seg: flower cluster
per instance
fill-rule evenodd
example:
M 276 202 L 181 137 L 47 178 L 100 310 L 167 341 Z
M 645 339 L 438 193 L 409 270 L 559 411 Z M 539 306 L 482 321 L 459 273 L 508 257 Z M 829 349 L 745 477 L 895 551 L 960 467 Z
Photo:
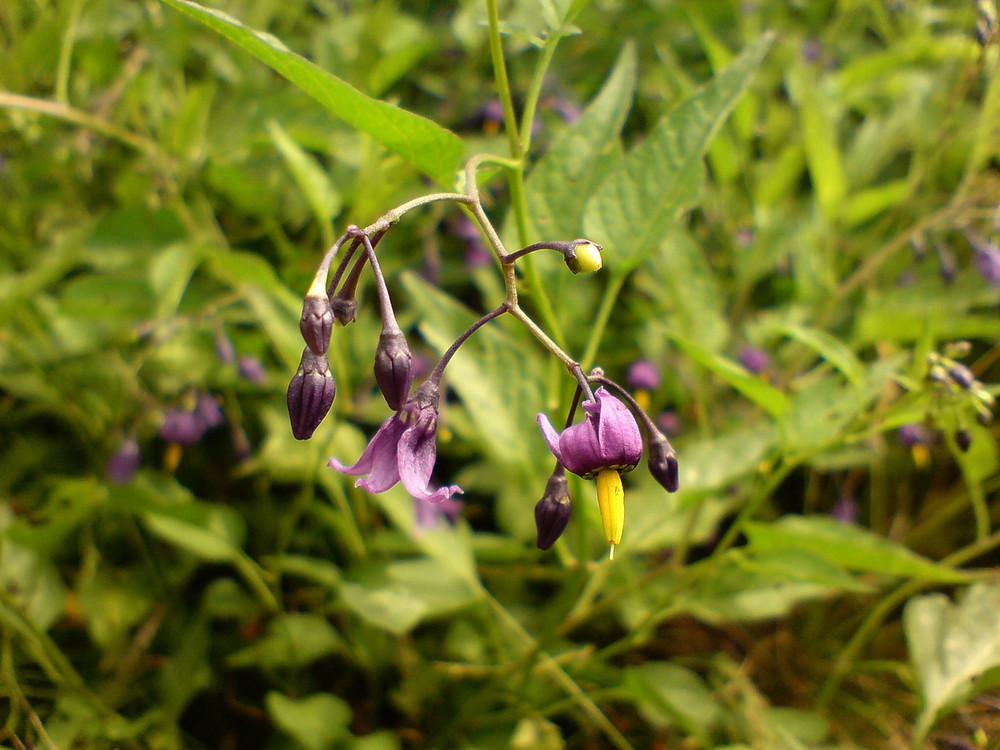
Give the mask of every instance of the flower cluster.
M 582 399 L 585 420 L 558 433 L 543 414 L 537 420 L 558 464 L 535 511 L 539 548 L 550 548 L 566 526 L 572 511 L 565 470 L 596 480 L 604 532 L 613 549 L 621 541 L 624 515 L 624 493 L 620 475 L 635 468 L 643 454 L 643 439 L 637 417 L 644 427 L 650 471 L 669 492 L 677 489 L 677 460 L 671 445 L 631 395 L 596 369 L 587 377 L 578 363 L 567 355 L 526 315 L 517 302 L 515 263 L 526 254 L 542 250 L 558 251 L 572 273 L 593 273 L 603 266 L 602 247 L 586 239 L 539 242 L 508 254 L 485 214 L 476 189 L 475 158 L 466 169 L 466 193 L 431 194 L 401 205 L 367 228 L 349 227 L 322 259 L 304 299 L 299 328 L 306 346 L 286 396 L 292 434 L 301 441 L 310 438 L 328 414 L 336 396 L 336 385 L 328 357 L 329 345 L 335 322 L 346 326 L 358 316 L 356 290 L 364 270 L 369 267 L 377 291 L 382 328 L 374 355 L 374 379 L 391 412 L 353 465 L 331 457 L 328 467 L 357 478 L 356 486 L 378 494 L 400 483 L 414 499 L 417 524 L 429 528 L 442 516 L 454 522 L 461 504 L 451 496 L 463 492 L 457 485 L 431 486 L 437 452 L 436 441 L 444 370 L 455 353 L 477 329 L 506 313 L 524 325 L 572 374 L 579 384 L 570 417 Z M 375 251 L 380 241 L 405 212 L 433 201 L 453 201 L 466 206 L 492 250 L 504 276 L 506 296 L 502 303 L 475 322 L 452 343 L 416 389 L 414 360 L 405 335 L 398 325 Z M 642 385 L 655 389 L 659 376 L 650 362 Z M 339 265 L 331 275 L 332 263 L 340 255 Z M 465 225 L 465 241 L 474 239 Z M 616 390 L 624 402 L 610 393 Z

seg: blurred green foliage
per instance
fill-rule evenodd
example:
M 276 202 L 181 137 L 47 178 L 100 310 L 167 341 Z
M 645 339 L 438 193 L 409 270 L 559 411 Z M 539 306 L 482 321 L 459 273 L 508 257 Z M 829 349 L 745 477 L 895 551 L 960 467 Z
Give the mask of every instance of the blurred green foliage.
M 509 87 L 497 82 L 490 49 L 492 1 L 217 0 L 211 13 L 186 0 L 10 0 L 0 5 L 0 700 L 4 746 L 52 748 L 703 748 L 1000 747 L 996 612 L 1000 501 L 996 427 L 984 405 L 1000 391 L 1000 295 L 966 236 L 1000 237 L 1000 45 L 991 1 L 510 0 L 498 8 Z M 680 431 L 681 492 L 668 496 L 641 468 L 626 477 L 629 522 L 615 561 L 607 562 L 591 484 L 571 478 L 575 517 L 553 552 L 535 550 L 532 510 L 552 466 L 534 415 L 564 412 L 572 382 L 515 321 L 501 319 L 474 336 L 449 366 L 436 481 L 463 485 L 464 519 L 422 528 L 402 488 L 371 497 L 325 467 L 328 456 L 352 461 L 385 414 L 370 367 L 379 330 L 371 285 L 363 285 L 359 321 L 334 333 L 330 358 L 339 389 L 332 416 L 303 444 L 290 435 L 283 394 L 300 352 L 299 301 L 325 248 L 351 223 L 365 226 L 397 204 L 450 183 L 467 156 L 485 151 L 512 161 L 481 172 L 481 190 L 509 248 L 584 235 L 605 246 L 605 273 L 572 278 L 558 259 L 532 256 L 520 284 L 524 303 L 569 353 L 621 380 L 637 358 L 662 368 L 662 384 L 640 397 Z M 407 215 L 378 248 L 410 345 L 430 362 L 473 320 L 502 299 L 502 278 L 478 258 L 456 207 L 434 204 Z M 159 435 L 164 420 L 218 404 L 225 421 L 182 445 Z M 956 361 L 971 367 L 978 384 L 967 390 L 948 373 Z M 767 353 L 763 370 L 740 361 L 747 346 Z M 131 473 L 121 447 L 139 445 L 139 469 Z M 505 93 L 523 121 L 503 123 Z

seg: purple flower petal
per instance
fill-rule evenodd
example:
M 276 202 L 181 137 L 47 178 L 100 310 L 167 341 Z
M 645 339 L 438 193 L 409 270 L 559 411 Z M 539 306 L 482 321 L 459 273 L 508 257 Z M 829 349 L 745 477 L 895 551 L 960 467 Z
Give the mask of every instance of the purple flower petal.
M 550 450 L 560 463 L 562 462 L 561 450 L 559 446 L 560 442 L 560 438 L 559 434 L 555 429 L 546 415 L 541 413 L 536 416 L 536 421 L 540 428 Z
M 595 394 L 600 406 L 598 418 L 598 441 L 601 448 L 602 458 L 612 467 L 621 468 L 626 466 L 629 471 L 637 465 L 642 455 L 642 439 L 637 423 L 628 408 L 619 400 L 611 395 L 603 388 L 599 388 Z
M 406 427 L 398 414 L 393 414 L 377 431 L 356 463 L 351 466 L 344 465 L 335 458 L 328 460 L 328 466 L 342 473 L 351 475 L 376 474 L 375 481 L 371 476 L 366 484 L 370 483 L 376 486 L 385 486 L 380 490 L 368 490 L 374 492 L 379 492 L 389 488 L 399 479 L 396 464 L 396 452 L 399 439 Z M 367 487 L 359 482 L 358 485 Z
M 406 489 L 414 498 L 431 502 L 439 502 L 448 498 L 453 494 L 463 492 L 458 486 L 447 486 L 431 491 L 428 485 L 436 458 L 436 416 L 421 414 L 416 423 L 406 429 L 398 443 L 398 468 L 401 481 Z

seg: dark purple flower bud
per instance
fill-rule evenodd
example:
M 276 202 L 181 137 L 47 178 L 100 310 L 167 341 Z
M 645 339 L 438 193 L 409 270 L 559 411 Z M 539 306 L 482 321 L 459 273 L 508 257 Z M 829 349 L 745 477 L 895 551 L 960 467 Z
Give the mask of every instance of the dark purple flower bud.
M 139 445 L 132 436 L 123 440 L 115 452 L 110 458 L 107 464 L 106 471 L 109 481 L 118 484 L 123 484 L 130 481 L 141 464 L 141 457 Z
M 204 424 L 207 429 L 218 427 L 224 423 L 224 415 L 216 398 L 210 394 L 206 393 L 201 393 L 198 397 L 197 403 L 194 411 Z
M 740 364 L 752 374 L 758 374 L 766 370 L 770 367 L 770 358 L 768 354 L 765 350 L 754 347 L 747 346 L 740 349 L 738 357 Z
M 584 478 L 592 478 L 605 469 L 612 469 L 622 472 L 631 471 L 638 463 L 642 453 L 642 439 L 637 423 L 626 406 L 602 387 L 595 391 L 595 400 L 584 402 L 582 407 L 588 413 L 584 421 L 570 426 L 558 434 L 545 414 L 537 415 L 537 422 L 550 449 L 560 463 L 572 472 Z
M 858 506 L 857 502 L 853 497 L 847 496 L 842 496 L 835 502 L 831 512 L 831 516 L 842 524 L 848 524 L 855 523 L 857 519 Z
M 336 385 L 330 370 L 326 355 L 317 356 L 307 347 L 304 351 L 296 374 L 289 384 L 286 397 L 292 431 L 295 438 L 301 440 L 309 439 L 331 408 L 336 392 Z
M 658 432 L 651 432 L 649 439 L 647 464 L 650 472 L 657 482 L 669 492 L 676 492 L 679 487 L 679 466 L 674 450 L 665 436 Z
M 331 306 L 332 314 L 337 322 L 345 326 L 355 321 L 357 317 L 357 300 L 352 296 L 347 296 L 335 295 L 329 298 Z
M 977 380 L 969 368 L 961 364 L 956 363 L 949 368 L 948 375 L 955 384 L 965 390 L 969 390 Z
M 963 428 L 956 431 L 954 437 L 956 444 L 962 452 L 967 452 L 971 446 L 972 440 L 972 435 L 967 429 Z
M 217 334 L 215 342 L 215 350 L 218 360 L 224 364 L 229 364 L 235 361 L 236 357 L 235 349 L 232 342 L 220 328 Z
M 398 328 L 392 328 L 381 333 L 375 357 L 374 371 L 377 383 L 389 407 L 395 411 L 399 410 L 408 398 L 413 378 L 412 365 L 412 357 L 404 335 Z
M 929 436 L 926 428 L 923 424 L 917 423 L 903 424 L 897 431 L 897 437 L 900 444 L 906 447 L 912 447 L 916 445 L 926 445 L 929 441 Z
M 630 388 L 634 390 L 644 390 L 651 391 L 656 390 L 659 386 L 661 381 L 660 370 L 650 359 L 641 359 L 634 362 L 629 368 L 626 378 L 627 383 Z
M 241 356 L 238 361 L 238 371 L 240 375 L 251 382 L 258 384 L 262 384 L 266 382 L 267 378 L 266 370 L 260 360 L 256 357 L 247 355 L 248 356 Z
M 568 524 L 572 511 L 571 499 L 564 470 L 560 467 L 549 477 L 543 497 L 537 502 L 534 511 L 537 533 L 537 545 L 539 549 L 546 550 L 550 548 L 561 535 Z
M 183 445 L 191 445 L 197 443 L 203 436 L 207 428 L 205 421 L 196 412 L 180 409 L 174 409 L 166 413 L 159 432 L 162 439 L 168 442 Z
M 324 294 L 310 294 L 304 298 L 303 307 L 300 319 L 300 331 L 304 340 L 312 351 L 319 356 L 327 353 L 334 319 L 334 313 L 329 298 Z

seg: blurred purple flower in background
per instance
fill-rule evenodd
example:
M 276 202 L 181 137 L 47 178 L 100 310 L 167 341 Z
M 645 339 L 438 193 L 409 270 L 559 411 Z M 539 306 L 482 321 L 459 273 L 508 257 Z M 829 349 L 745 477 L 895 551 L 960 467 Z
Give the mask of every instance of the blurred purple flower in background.
M 745 346 L 739 351 L 738 358 L 740 364 L 752 374 L 758 374 L 768 369 L 771 363 L 769 354 L 763 349 L 749 346 Z
M 839 498 L 834 504 L 831 510 L 831 516 L 835 519 L 844 524 L 851 524 L 856 522 L 858 510 L 858 503 L 853 497 L 846 495 Z
M 261 361 L 256 357 L 248 355 L 239 357 L 238 364 L 238 371 L 241 376 L 252 383 L 259 384 L 265 383 L 267 379 L 267 373 Z
M 682 424 L 680 418 L 676 412 L 672 410 L 665 410 L 656 418 L 656 424 L 669 438 L 680 434 L 682 430 Z
M 901 426 L 897 432 L 897 438 L 901 445 L 908 447 L 912 447 L 918 445 L 926 445 L 929 441 L 929 434 L 927 429 L 923 424 L 917 423 L 909 423 Z
M 640 359 L 632 363 L 627 373 L 626 380 L 629 387 L 634 390 L 646 390 L 651 391 L 655 390 L 660 386 L 661 380 L 660 370 L 655 363 L 648 359 Z
M 459 499 L 447 498 L 436 502 L 420 498 L 414 498 L 415 514 L 416 525 L 418 529 L 432 529 L 437 527 L 443 518 L 450 524 L 454 524 L 462 514 L 463 504 Z
M 107 477 L 112 483 L 121 484 L 131 481 L 141 462 L 141 455 L 138 443 L 134 437 L 128 437 L 122 441 L 117 449 L 109 459 L 106 468 Z

